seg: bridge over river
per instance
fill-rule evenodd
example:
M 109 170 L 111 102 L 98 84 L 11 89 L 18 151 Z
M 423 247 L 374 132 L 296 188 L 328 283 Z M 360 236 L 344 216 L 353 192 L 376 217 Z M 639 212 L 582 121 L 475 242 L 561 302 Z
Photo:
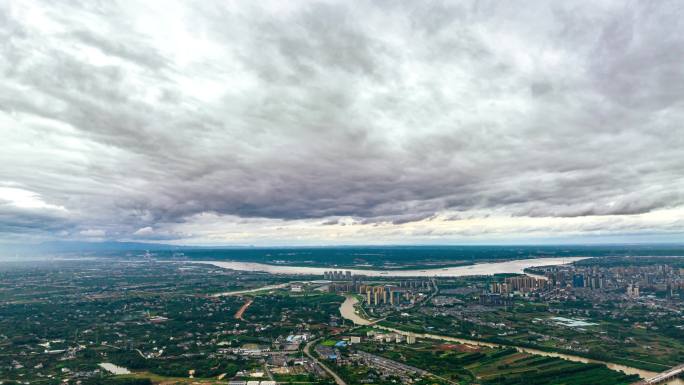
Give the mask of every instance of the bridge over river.
M 672 380 L 676 379 L 680 374 L 684 373 L 684 364 L 677 366 L 672 368 L 666 371 L 659 373 L 656 375 L 647 379 L 643 380 L 633 384 L 634 385 L 648 385 L 665 384 Z

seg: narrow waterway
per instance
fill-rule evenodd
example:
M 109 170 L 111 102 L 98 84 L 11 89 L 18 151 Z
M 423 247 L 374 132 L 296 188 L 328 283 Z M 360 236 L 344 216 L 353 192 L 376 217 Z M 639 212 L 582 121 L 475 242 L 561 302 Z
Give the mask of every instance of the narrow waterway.
M 340 308 L 340 312 L 343 318 L 352 321 L 356 325 L 370 325 L 371 322 L 357 314 L 355 306 L 358 302 L 358 300 L 355 296 L 351 295 L 347 295 L 345 301 L 341 304 Z
M 649 378 L 654 376 L 658 373 L 627 366 L 573 355 L 543 351 L 535 349 L 504 345 L 447 336 L 425 333 L 412 333 L 417 337 L 421 338 L 448 341 L 479 346 L 494 347 L 512 347 L 521 352 L 532 354 L 559 358 L 575 362 L 588 363 L 597 363 L 604 364 L 610 369 L 623 372 L 627 374 L 636 374 L 643 378 Z M 351 321 L 357 325 L 369 325 L 373 323 L 360 316 L 356 311 L 355 306 L 358 302 L 357 298 L 349 294 L 340 307 L 340 312 L 343 318 Z M 410 333 L 398 329 L 375 325 L 377 328 L 405 335 Z M 674 385 L 684 385 L 684 380 L 679 379 L 675 379 L 663 384 Z

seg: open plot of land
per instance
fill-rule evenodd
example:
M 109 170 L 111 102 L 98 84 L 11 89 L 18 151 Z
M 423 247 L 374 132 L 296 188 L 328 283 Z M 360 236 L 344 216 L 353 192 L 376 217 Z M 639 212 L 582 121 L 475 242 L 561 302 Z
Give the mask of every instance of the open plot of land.
M 518 384 L 535 385 L 550 385 L 555 384 L 576 385 L 597 384 L 610 385 L 629 384 L 637 380 L 637 376 L 630 376 L 608 369 L 603 365 L 577 363 L 550 357 L 537 356 L 518 352 L 514 349 L 505 349 L 474 347 L 463 348 L 457 344 L 446 346 L 442 345 L 422 344 L 414 346 L 400 345 L 379 346 L 371 344 L 363 344 L 360 349 L 431 372 L 453 381 L 468 384 L 472 383 L 514 385 Z

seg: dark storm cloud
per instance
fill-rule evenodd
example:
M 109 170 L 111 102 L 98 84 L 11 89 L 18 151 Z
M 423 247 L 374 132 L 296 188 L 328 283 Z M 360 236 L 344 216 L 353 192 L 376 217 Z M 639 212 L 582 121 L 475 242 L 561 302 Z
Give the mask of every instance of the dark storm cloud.
M 33 237 L 42 237 L 47 233 L 59 234 L 67 229 L 71 229 L 75 228 L 77 224 L 62 216 L 56 213 L 47 213 L 34 210 L 18 209 L 4 204 L 0 204 L 0 233 L 3 239 L 8 238 L 13 238 L 17 240 L 29 240 Z
M 324 223 L 339 223 L 338 217 L 352 217 L 360 223 L 405 223 L 433 218 L 438 212 L 494 211 L 508 215 L 540 217 L 572 217 L 635 214 L 684 205 L 683 67 L 684 37 L 681 6 L 674 2 L 622 2 L 555 4 L 534 1 L 524 8 L 498 2 L 476 2 L 453 5 L 406 2 L 344 2 L 229 6 L 221 2 L 174 3 L 140 6 L 112 3 L 89 5 L 41 1 L 0 5 L 0 115 L 0 132 L 7 136 L 6 155 L 0 155 L 0 182 L 17 183 L 70 213 L 63 229 L 74 235 L 96 227 L 112 238 L 172 239 L 183 234 L 154 232 L 159 223 L 182 223 L 206 211 L 243 218 L 326 219 Z M 17 233 L 34 228 L 30 215 L 7 212 L 0 232 Z

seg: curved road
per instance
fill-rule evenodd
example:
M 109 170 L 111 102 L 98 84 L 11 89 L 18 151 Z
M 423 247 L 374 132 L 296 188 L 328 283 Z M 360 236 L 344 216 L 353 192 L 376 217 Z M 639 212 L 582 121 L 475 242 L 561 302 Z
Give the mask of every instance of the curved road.
M 335 381 L 339 385 L 347 385 L 346 382 L 333 371 L 311 354 L 310 351 L 311 346 L 315 344 L 320 338 L 311 341 L 307 343 L 304 349 L 304 353 L 311 359 L 328 373 Z

